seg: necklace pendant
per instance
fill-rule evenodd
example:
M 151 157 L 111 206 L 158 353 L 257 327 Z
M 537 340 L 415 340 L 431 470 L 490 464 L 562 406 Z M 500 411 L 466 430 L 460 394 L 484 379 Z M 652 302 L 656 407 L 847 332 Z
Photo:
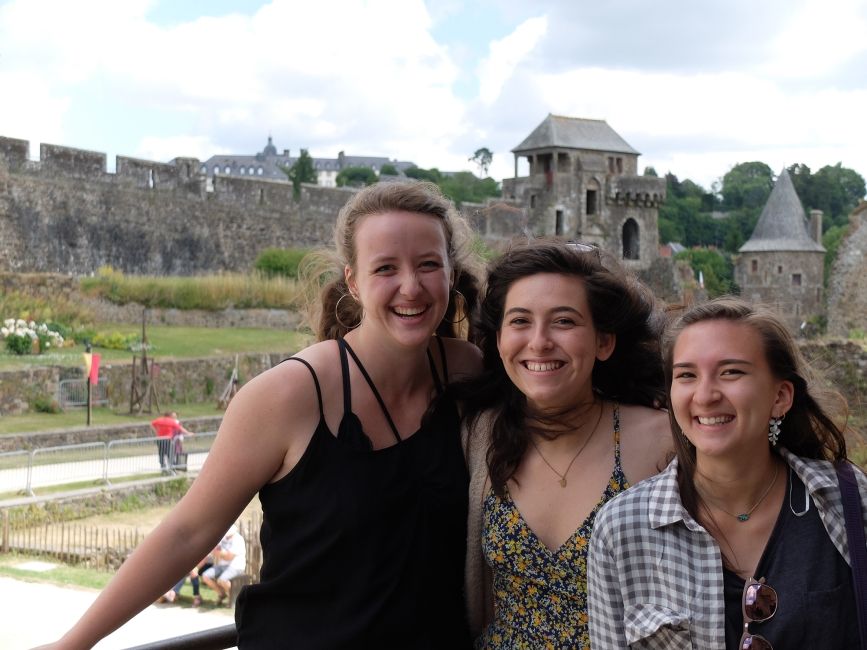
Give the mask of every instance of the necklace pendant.
M 561 478 L 559 481 L 561 488 L 565 488 L 567 484 L 567 480 L 565 477 L 561 477 Z
M 737 514 L 737 519 L 741 522 L 745 522 L 749 520 L 751 516 L 747 513 L 743 513 L 738 515 Z

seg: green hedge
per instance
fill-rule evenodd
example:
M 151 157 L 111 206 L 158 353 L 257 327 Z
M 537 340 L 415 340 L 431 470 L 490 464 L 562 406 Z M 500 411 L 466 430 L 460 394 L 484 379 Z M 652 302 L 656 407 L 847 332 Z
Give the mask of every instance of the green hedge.
M 255 269 L 269 276 L 284 276 L 297 279 L 298 267 L 302 259 L 309 251 L 305 249 L 291 249 L 269 248 L 262 251 L 258 256 L 254 264 Z

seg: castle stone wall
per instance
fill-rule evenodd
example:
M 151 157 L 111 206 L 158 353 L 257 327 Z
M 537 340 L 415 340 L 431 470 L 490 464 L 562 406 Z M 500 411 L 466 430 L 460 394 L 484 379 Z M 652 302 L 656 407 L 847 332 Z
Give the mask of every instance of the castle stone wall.
M 775 309 L 785 320 L 791 330 L 797 332 L 803 322 L 811 318 L 824 314 L 823 266 L 825 253 L 813 251 L 769 251 L 765 252 L 749 252 L 741 254 L 735 265 L 735 280 L 741 289 L 741 295 L 750 302 L 765 304 Z
M 336 214 L 354 190 L 303 186 L 299 200 L 293 198 L 291 184 L 266 180 L 218 177 L 212 192 L 208 192 L 196 158 L 179 158 L 164 164 L 118 156 L 116 174 L 106 173 L 105 154 L 42 144 L 40 162 L 26 162 L 27 141 L 0 138 L 0 271 L 90 274 L 105 264 L 129 273 L 185 275 L 226 270 L 248 270 L 261 250 L 268 247 L 310 247 L 331 242 Z
M 864 283 L 867 276 L 867 202 L 862 201 L 860 206 L 850 216 L 850 227 L 846 236 L 839 246 L 837 256 L 829 277 L 828 288 L 828 333 L 837 336 L 847 336 L 849 332 L 856 329 L 867 331 L 867 288 Z

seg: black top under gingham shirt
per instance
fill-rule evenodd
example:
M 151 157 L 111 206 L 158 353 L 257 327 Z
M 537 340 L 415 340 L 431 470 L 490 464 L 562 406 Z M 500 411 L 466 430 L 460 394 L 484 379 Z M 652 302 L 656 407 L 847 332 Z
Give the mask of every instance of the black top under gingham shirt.
M 677 482 L 677 462 L 675 458 L 662 473 L 641 482 L 608 503 L 599 513 L 592 536 L 588 572 L 589 622 L 592 650 L 619 650 L 626 648 L 677 650 L 683 648 L 699 648 L 703 650 L 725 650 L 725 611 L 721 554 L 715 539 L 682 507 Z M 827 461 L 802 459 L 781 448 L 779 453 L 807 487 L 831 541 L 848 563 L 849 555 L 839 487 L 833 465 Z M 862 501 L 862 510 L 867 511 L 867 475 L 856 470 Z

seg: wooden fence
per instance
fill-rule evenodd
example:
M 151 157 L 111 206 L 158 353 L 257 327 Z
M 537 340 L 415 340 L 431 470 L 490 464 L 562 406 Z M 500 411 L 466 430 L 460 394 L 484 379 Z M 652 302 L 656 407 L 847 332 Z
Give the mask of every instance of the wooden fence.
M 37 526 L 27 526 L 21 522 L 10 521 L 9 510 L 3 510 L 0 538 L 0 551 L 7 553 L 13 552 L 47 558 L 63 563 L 112 572 L 116 570 L 143 539 L 146 533 L 137 529 L 118 530 L 105 526 L 88 526 L 71 522 L 45 524 Z M 239 531 L 246 541 L 247 557 L 247 573 L 258 581 L 262 558 L 262 552 L 259 540 L 259 532 L 261 525 L 261 513 L 254 512 L 239 522 Z

